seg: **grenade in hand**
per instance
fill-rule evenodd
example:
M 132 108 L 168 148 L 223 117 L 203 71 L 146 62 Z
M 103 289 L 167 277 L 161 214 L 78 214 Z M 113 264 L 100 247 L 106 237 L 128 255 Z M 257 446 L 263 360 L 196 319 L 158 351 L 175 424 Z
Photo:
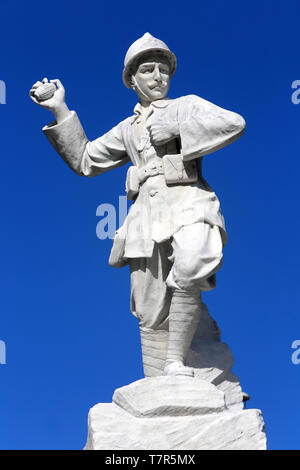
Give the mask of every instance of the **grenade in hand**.
M 44 101 L 49 99 L 52 98 L 57 88 L 56 87 L 54 83 L 44 83 L 37 88 L 34 93 L 35 96 L 38 101 Z

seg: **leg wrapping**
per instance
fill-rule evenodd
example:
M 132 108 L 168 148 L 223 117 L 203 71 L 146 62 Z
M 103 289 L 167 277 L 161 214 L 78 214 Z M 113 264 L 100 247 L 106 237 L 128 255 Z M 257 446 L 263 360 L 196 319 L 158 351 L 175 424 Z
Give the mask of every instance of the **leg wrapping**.
M 190 345 L 198 325 L 200 319 L 201 307 L 201 296 L 199 291 L 195 292 L 191 292 L 180 290 L 174 290 L 169 313 L 169 339 L 166 364 L 179 361 L 184 364 L 186 360 Z

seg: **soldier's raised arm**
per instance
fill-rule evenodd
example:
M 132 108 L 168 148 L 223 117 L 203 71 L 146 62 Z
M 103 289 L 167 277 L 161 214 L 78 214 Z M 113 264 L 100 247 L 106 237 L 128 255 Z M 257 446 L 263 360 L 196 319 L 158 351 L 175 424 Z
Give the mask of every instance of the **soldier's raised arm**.
M 79 119 L 75 111 L 70 111 L 65 100 L 65 90 L 60 80 L 54 79 L 49 82 L 47 78 L 35 83 L 30 90 L 30 98 L 37 104 L 42 107 L 51 111 L 55 117 L 55 121 L 43 128 L 43 132 L 49 141 L 58 153 L 73 171 L 82 176 L 95 176 L 125 164 L 129 161 L 123 142 L 121 132 L 119 126 L 117 126 L 103 136 L 91 142 L 87 138 Z

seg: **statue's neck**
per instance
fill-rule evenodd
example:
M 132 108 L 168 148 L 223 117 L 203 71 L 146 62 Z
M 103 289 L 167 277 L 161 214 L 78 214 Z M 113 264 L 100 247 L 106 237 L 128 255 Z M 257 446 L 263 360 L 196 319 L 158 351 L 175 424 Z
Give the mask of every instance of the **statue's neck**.
M 151 103 L 151 102 L 143 100 L 144 99 L 140 99 L 139 101 L 141 105 L 142 109 L 148 109 Z

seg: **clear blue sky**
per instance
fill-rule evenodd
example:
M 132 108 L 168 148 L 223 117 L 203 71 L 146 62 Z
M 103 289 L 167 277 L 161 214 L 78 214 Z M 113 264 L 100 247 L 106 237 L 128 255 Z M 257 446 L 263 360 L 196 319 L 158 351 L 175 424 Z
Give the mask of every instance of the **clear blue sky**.
M 0 449 L 81 449 L 86 441 L 88 408 L 99 402 L 110 402 L 114 389 L 142 377 L 141 357 L 137 322 L 129 311 L 129 269 L 116 270 L 107 265 L 112 241 L 96 238 L 96 207 L 103 202 L 117 204 L 119 195 L 124 195 L 125 167 L 91 179 L 77 177 L 51 148 L 40 128 L 52 120 L 51 114 L 35 105 L 27 96 L 31 85 L 44 77 L 61 79 L 66 88 L 68 105 L 77 111 L 89 138 L 94 140 L 130 114 L 136 102 L 135 94 L 123 86 L 121 78 L 124 54 L 131 43 L 147 31 L 164 40 L 178 57 L 178 69 L 171 84 L 170 97 L 195 94 L 243 115 L 247 122 L 245 135 L 234 144 L 205 158 L 203 173 L 220 198 L 229 236 L 217 289 L 205 295 L 205 301 L 222 331 L 222 338 L 232 349 L 235 359 L 234 371 L 240 378 L 243 387 L 251 396 L 249 407 L 262 409 L 270 449 L 300 449 L 298 405 L 300 366 L 292 363 L 292 341 L 300 339 L 299 238 L 300 105 L 291 104 L 292 82 L 300 78 L 299 45 L 299 2 L 248 1 L 180 2 L 170 1 L 132 2 L 66 1 L 32 4 L 2 0 L 0 8 L 1 27 L 0 36 L 1 60 L 0 77 L 7 85 L 7 105 L 0 105 L 1 205 L 1 295 L 0 340 L 6 342 L 8 363 L 0 366 Z

